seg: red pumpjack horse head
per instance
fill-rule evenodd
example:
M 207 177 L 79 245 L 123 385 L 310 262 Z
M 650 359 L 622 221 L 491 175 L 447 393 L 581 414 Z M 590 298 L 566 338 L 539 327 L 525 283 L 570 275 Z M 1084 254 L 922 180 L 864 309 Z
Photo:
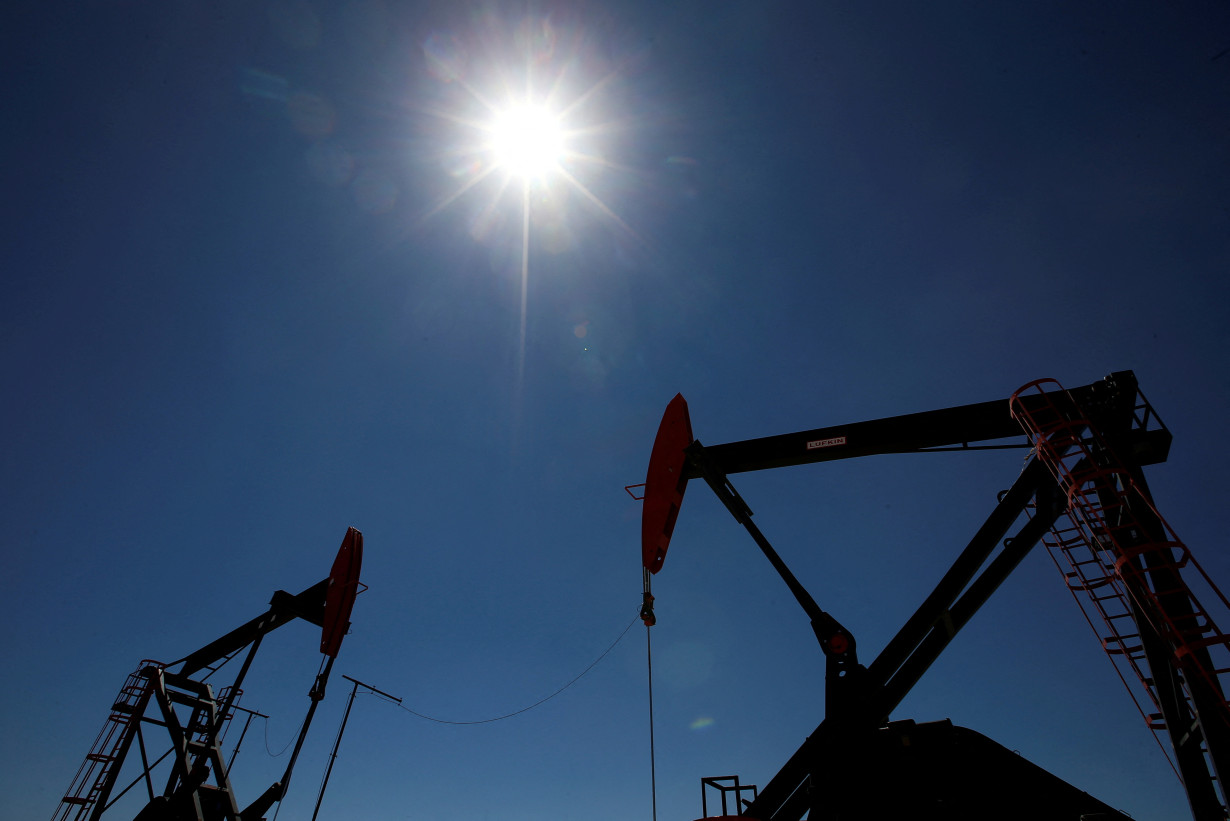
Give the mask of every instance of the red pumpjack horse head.
M 653 597 L 650 591 L 650 576 L 657 573 L 662 567 L 688 481 L 685 474 L 687 460 L 685 449 L 694 441 L 686 399 L 677 393 L 666 408 L 653 445 L 644 490 L 642 517 L 642 551 L 644 590 L 641 617 L 647 627 L 657 622 L 653 612 Z

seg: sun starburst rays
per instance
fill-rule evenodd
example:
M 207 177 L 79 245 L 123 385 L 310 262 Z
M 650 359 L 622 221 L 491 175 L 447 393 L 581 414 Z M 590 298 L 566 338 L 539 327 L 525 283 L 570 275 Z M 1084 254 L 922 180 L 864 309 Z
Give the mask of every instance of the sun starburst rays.
M 579 145 L 610 128 L 608 124 L 581 120 L 580 113 L 618 76 L 618 71 L 608 73 L 562 104 L 565 77 L 563 71 L 555 75 L 544 94 L 535 94 L 529 81 L 519 93 L 507 74 L 499 74 L 503 103 L 481 92 L 473 83 L 458 80 L 458 86 L 473 105 L 459 106 L 457 112 L 441 108 L 420 109 L 426 114 L 459 127 L 458 142 L 446 152 L 455 158 L 473 161 L 454 189 L 445 193 L 422 214 L 422 218 L 434 217 L 491 177 L 503 180 L 491 194 L 492 200 L 482 211 L 487 213 L 503 195 L 512 181 L 547 191 L 560 180 L 621 229 L 631 232 L 626 223 L 570 170 L 570 166 L 589 165 L 613 169 L 621 168 Z M 533 72 L 532 60 L 523 68 L 527 79 Z
M 631 168 L 611 161 L 578 145 L 585 137 L 599 132 L 602 126 L 566 127 L 562 115 L 553 113 L 546 103 L 512 102 L 506 107 L 494 110 L 487 121 L 448 115 L 447 120 L 470 131 L 471 139 L 449 150 L 446 155 L 465 161 L 466 172 L 460 175 L 455 187 L 447 191 L 421 214 L 422 219 L 434 217 L 490 179 L 499 179 L 501 184 L 491 191 L 484 212 L 496 207 L 510 186 L 518 183 L 526 189 L 537 189 L 542 196 L 560 200 L 565 191 L 554 192 L 553 188 L 562 182 L 614 225 L 635 238 L 636 234 L 614 210 L 578 178 L 576 169 L 584 165 L 618 173 L 635 173 Z
M 427 211 L 422 217 L 426 218 L 431 217 L 441 212 L 471 189 L 485 180 L 496 170 L 496 166 L 492 165 L 482 170 L 465 181 L 454 191 L 446 196 Z
M 640 246 L 644 242 L 601 195 L 603 177 L 640 174 L 603 156 L 612 139 L 629 129 L 603 109 L 603 101 L 621 76 L 621 67 L 608 65 L 592 82 L 578 81 L 585 67 L 601 61 L 604 56 L 585 53 L 586 37 L 573 31 L 577 52 L 558 51 L 549 20 L 540 23 L 549 40 L 545 51 L 526 47 L 509 63 L 507 42 L 484 31 L 472 40 L 478 50 L 471 53 L 459 38 L 434 34 L 424 46 L 430 72 L 452 90 L 448 106 L 418 109 L 447 127 L 437 132 L 442 143 L 449 144 L 437 157 L 454 180 L 420 214 L 420 223 L 437 218 L 453 206 L 467 208 L 470 237 L 489 247 L 494 259 L 503 259 L 509 274 L 516 264 L 520 288 L 518 348 L 516 355 L 516 407 L 520 407 L 525 375 L 532 245 L 542 215 L 544 253 L 556 254 L 571 241 L 579 241 L 589 224 L 584 213 Z M 524 24 L 513 38 L 526 36 Z M 572 237 L 561 245 L 558 237 Z
M 605 216 L 621 228 L 631 236 L 639 238 L 630 226 L 579 180 L 564 168 L 560 168 L 559 172 L 564 179 L 573 186 L 578 193 L 601 212 Z

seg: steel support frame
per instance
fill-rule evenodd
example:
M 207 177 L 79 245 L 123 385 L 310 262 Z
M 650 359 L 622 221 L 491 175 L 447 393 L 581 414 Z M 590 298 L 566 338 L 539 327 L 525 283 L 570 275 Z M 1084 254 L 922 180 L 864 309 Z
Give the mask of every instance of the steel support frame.
M 217 786 L 209 791 L 211 799 L 221 803 L 222 817 L 229 821 L 239 821 L 239 813 L 218 741 L 223 720 L 211 687 L 184 676 L 157 670 L 154 679 L 154 698 L 162 713 L 162 724 L 170 735 L 174 758 L 163 795 L 169 805 L 180 808 L 189 807 L 195 818 L 204 821 L 211 816 L 202 805 L 201 789 L 212 775 Z M 182 725 L 173 707 L 177 704 L 185 706 L 189 711 L 188 721 Z
M 832 655 L 826 654 L 826 717 L 808 739 L 748 806 L 745 814 L 766 821 L 796 821 L 810 810 L 813 818 L 842 818 L 841 808 L 833 805 L 833 796 L 856 796 L 859 791 L 846 789 L 859 780 L 857 762 L 874 732 L 987 599 L 1019 564 L 1058 516 L 1057 486 L 1043 465 L 1032 459 L 930 595 L 867 669 L 855 663 L 835 667 Z M 1043 499 L 1044 510 L 1025 523 L 980 575 L 979 571 L 1034 499 Z M 729 508 L 738 496 L 727 478 L 706 473 L 699 445 L 695 447 L 697 468 L 708 482 L 727 491 L 718 495 Z M 830 618 L 795 581 L 791 587 L 815 627 L 818 616 Z M 836 781 L 844 786 L 842 790 L 824 790 L 821 781 Z M 755 540 L 768 557 L 772 549 L 762 534 Z M 752 527 L 745 503 L 740 523 Z M 782 562 L 778 573 L 789 574 Z
M 1176 649 L 1159 629 L 1162 624 L 1193 621 L 1195 615 L 1176 568 L 1165 562 L 1150 560 L 1147 552 L 1128 559 L 1138 572 L 1121 576 L 1130 595 L 1132 610 L 1145 658 L 1153 678 L 1154 689 L 1195 821 L 1225 821 L 1225 795 L 1219 796 L 1214 784 L 1225 784 L 1223 776 L 1230 776 L 1230 733 L 1222 694 L 1215 691 L 1198 669 L 1214 670 L 1211 655 L 1205 647 L 1193 648 L 1193 658 L 1176 658 Z M 1117 509 L 1118 503 L 1127 502 L 1120 516 L 1129 516 L 1141 527 L 1139 532 L 1119 536 L 1125 549 L 1166 542 L 1165 529 L 1157 513 L 1141 466 L 1124 461 L 1124 453 L 1132 453 L 1130 408 L 1108 404 L 1089 416 L 1118 459 L 1109 459 L 1125 464 L 1126 474 L 1117 476 L 1118 492 L 1112 495 L 1109 490 L 1098 493 L 1103 509 Z M 1146 583 L 1159 593 L 1156 598 L 1162 612 L 1152 612 L 1154 598 L 1141 586 Z M 1186 688 L 1191 704 L 1183 697 Z M 1130 386 L 1134 394 L 1136 387 L 1133 379 Z

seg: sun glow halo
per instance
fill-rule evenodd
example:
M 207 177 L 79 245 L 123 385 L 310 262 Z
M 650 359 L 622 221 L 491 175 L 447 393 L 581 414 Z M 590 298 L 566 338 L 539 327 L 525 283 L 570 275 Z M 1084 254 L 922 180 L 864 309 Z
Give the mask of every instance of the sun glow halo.
M 487 36 L 479 31 L 469 38 L 435 31 L 423 46 L 429 72 L 440 84 L 441 104 L 422 103 L 424 113 L 465 129 L 454 144 L 438 146 L 443 171 L 455 180 L 422 214 L 423 220 L 439 215 L 464 196 L 485 201 L 472 202 L 468 224 L 470 237 L 493 248 L 493 258 L 508 266 L 519 249 L 520 297 L 520 329 L 517 356 L 517 386 L 524 384 L 531 247 L 558 254 L 589 227 L 589 218 L 595 213 L 636 243 L 642 240 L 590 186 L 595 176 L 628 170 L 595 151 L 606 135 L 625 130 L 616 112 L 604 110 L 607 95 L 625 79 L 621 65 L 610 65 L 608 73 L 588 75 L 573 69 L 608 67 L 610 55 L 562 48 L 568 42 L 586 50 L 593 39 L 581 30 L 559 35 L 550 19 L 541 16 L 509 27 L 509 44 L 525 51 L 526 64 L 502 63 L 499 50 L 489 55 L 483 47 L 468 51 L 465 43 L 484 44 Z M 545 209 L 548 219 L 540 244 L 530 242 L 536 214 Z M 579 338 L 589 333 L 582 323 L 575 332 Z M 572 211 L 583 211 L 574 222 Z M 439 131 L 452 137 L 452 128 Z
M 542 105 L 520 104 L 509 108 L 497 115 L 492 125 L 490 146 L 499 167 L 526 181 L 539 178 L 559 165 L 564 153 L 564 132 L 556 116 Z

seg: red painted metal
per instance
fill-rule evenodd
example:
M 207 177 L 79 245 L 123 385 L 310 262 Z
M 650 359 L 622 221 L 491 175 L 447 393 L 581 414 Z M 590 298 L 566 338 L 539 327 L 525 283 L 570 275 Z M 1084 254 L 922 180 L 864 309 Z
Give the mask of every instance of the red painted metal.
M 666 408 L 653 445 L 645 485 L 642 518 L 642 555 L 644 568 L 655 574 L 661 569 L 685 490 L 687 481 L 684 477 L 686 458 L 684 450 L 694 440 L 686 401 L 681 394 L 676 394 Z
M 359 586 L 359 577 L 362 560 L 363 538 L 361 532 L 351 526 L 347 531 L 332 567 L 326 592 L 322 630 L 321 653 L 336 658 L 343 639 L 349 627 L 349 619 Z
M 1135 484 L 1125 463 L 1109 448 L 1100 431 L 1078 412 L 1065 416 L 1053 397 L 1064 396 L 1071 405 L 1077 405 L 1057 381 L 1043 378 L 1020 388 L 1010 400 L 1013 417 L 1022 425 L 1041 460 L 1067 494 L 1067 507 L 1043 541 L 1125 685 L 1134 673 L 1155 712 L 1146 710 L 1130 685 L 1127 690 L 1154 733 L 1167 729 L 1156 681 L 1164 672 L 1151 670 L 1135 613 L 1143 613 L 1170 648 L 1170 664 L 1181 674 L 1182 698 L 1199 720 L 1230 724 L 1230 705 L 1224 695 L 1230 687 L 1230 633 L 1222 632 L 1188 583 L 1189 578 L 1212 595 L 1220 615 L 1230 611 L 1230 602 L 1191 554 L 1153 504 L 1148 494 Z M 1212 698 L 1204 702 L 1204 716 L 1194 702 L 1193 680 L 1202 678 Z M 1143 428 L 1152 412 L 1139 394 L 1133 418 Z M 1160 569 L 1169 587 L 1161 590 L 1152 574 Z M 1149 518 L 1156 522 L 1156 528 L 1145 525 Z

